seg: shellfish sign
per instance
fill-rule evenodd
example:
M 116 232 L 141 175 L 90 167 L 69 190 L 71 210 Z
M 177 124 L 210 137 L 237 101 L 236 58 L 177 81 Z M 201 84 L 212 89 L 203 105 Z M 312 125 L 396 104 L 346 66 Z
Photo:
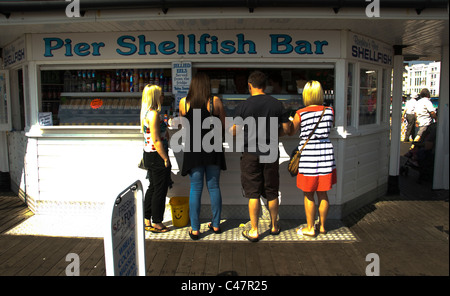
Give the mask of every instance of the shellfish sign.
M 122 191 L 114 200 L 107 201 L 106 226 L 104 239 L 106 272 L 107 276 L 145 276 L 145 239 L 144 228 L 143 205 L 143 191 L 141 182 L 138 180 Z

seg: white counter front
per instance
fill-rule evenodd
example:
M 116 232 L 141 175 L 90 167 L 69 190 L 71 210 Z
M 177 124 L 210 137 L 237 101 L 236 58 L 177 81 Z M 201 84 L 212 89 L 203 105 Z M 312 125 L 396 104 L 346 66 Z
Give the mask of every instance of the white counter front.
M 40 133 L 27 133 L 13 132 L 8 134 L 9 138 L 12 182 L 14 189 L 20 192 L 35 213 L 50 214 L 98 215 L 102 210 L 105 198 L 116 195 L 134 181 L 139 180 L 147 187 L 146 172 L 136 167 L 142 156 L 142 135 L 137 127 L 79 127 L 59 127 L 43 128 Z M 359 204 L 383 195 L 387 186 L 389 154 L 389 130 L 379 129 L 366 134 L 343 137 L 334 130 L 331 136 L 335 151 L 338 176 L 338 183 L 328 192 L 330 203 L 330 219 L 339 219 Z M 280 218 L 295 219 L 304 217 L 303 202 L 303 194 L 296 186 L 296 178 L 291 177 L 286 168 L 290 153 L 298 144 L 298 138 L 294 136 L 280 138 Z M 227 171 L 222 171 L 220 182 L 223 202 L 222 218 L 248 219 L 247 199 L 243 197 L 240 179 L 240 152 L 226 152 Z M 173 188 L 169 190 L 168 197 L 177 196 L 189 196 L 189 176 L 182 177 L 179 170 L 183 158 L 182 153 L 171 152 Z M 202 197 L 202 217 L 210 217 L 209 196 L 205 185 Z M 24 149 L 10 149 L 22 145 Z

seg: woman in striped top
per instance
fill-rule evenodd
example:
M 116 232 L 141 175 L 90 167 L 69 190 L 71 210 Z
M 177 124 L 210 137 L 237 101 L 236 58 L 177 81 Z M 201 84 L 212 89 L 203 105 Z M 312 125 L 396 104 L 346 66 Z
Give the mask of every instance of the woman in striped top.
M 333 146 L 328 137 L 331 129 L 334 123 L 334 112 L 332 108 L 323 106 L 323 90 L 319 82 L 315 81 L 309 81 L 305 86 L 303 92 L 303 100 L 306 107 L 298 110 L 293 120 L 290 136 L 294 134 L 300 129 L 300 138 L 299 149 L 301 148 L 314 128 L 321 116 L 325 107 L 325 110 L 322 119 L 302 152 L 299 165 L 299 172 L 297 176 L 297 187 L 304 192 L 304 204 L 307 221 L 307 228 L 299 229 L 297 233 L 300 235 L 312 236 L 316 235 L 314 224 L 315 218 L 315 208 L 314 193 L 317 193 L 319 204 L 319 216 L 320 220 L 319 233 L 326 234 L 325 223 L 329 207 L 329 203 L 327 193 L 336 182 L 336 169 Z

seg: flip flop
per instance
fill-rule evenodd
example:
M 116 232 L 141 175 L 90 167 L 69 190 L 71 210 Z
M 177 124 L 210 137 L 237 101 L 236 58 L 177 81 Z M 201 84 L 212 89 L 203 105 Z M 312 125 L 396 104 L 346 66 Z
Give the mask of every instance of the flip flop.
M 315 230 L 320 232 L 319 233 L 319 234 L 323 234 L 326 235 L 327 233 L 327 231 L 320 231 L 320 227 L 319 224 L 316 224 L 315 226 Z
M 278 225 L 278 227 L 277 231 L 272 232 L 272 230 L 270 230 L 270 235 L 279 235 L 281 231 L 281 226 Z
M 219 228 L 216 232 L 216 230 L 214 230 L 214 228 L 210 222 L 208 225 L 208 228 L 214 232 L 215 234 L 219 234 L 223 232 L 222 231 L 220 228 L 219 226 Z
M 166 227 L 165 227 L 161 229 L 154 227 L 149 227 L 148 231 L 152 232 L 153 233 L 164 233 L 170 231 L 170 229 Z M 146 229 L 147 231 L 147 226 Z
M 242 234 L 245 238 L 251 242 L 257 242 L 259 241 L 259 237 L 257 237 L 255 238 L 250 236 L 249 234 L 249 230 L 244 230 L 242 233 Z
M 300 227 L 297 231 L 297 235 L 302 236 L 311 237 L 315 238 L 313 237 L 317 237 L 316 236 L 315 232 L 314 235 L 308 234 L 303 233 L 302 231 L 303 227 Z
M 200 238 L 198 233 L 197 235 L 196 235 L 192 233 L 192 229 L 190 230 L 188 231 L 190 232 L 188 232 L 191 239 L 194 240 L 198 240 Z

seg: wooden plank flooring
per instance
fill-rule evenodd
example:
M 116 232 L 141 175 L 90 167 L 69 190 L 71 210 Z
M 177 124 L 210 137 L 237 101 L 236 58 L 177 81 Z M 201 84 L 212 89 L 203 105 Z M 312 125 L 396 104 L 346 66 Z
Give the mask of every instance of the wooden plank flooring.
M 386 196 L 356 211 L 344 219 L 344 223 L 358 238 L 358 242 L 259 242 L 261 243 L 214 241 L 166 241 L 146 240 L 146 268 L 148 276 L 214 276 L 218 275 L 245 276 L 298 276 L 307 275 L 316 276 L 365 275 L 367 253 L 379 254 L 381 275 L 449 275 L 449 247 L 448 240 L 449 218 L 448 191 L 432 191 L 429 184 L 416 184 L 410 176 L 401 178 L 401 195 Z M 16 195 L 0 193 L 0 275 L 28 275 L 65 276 L 68 263 L 65 258 L 68 253 L 78 254 L 80 259 L 80 275 L 85 276 L 105 275 L 103 239 L 5 235 L 7 230 L 33 215 Z

